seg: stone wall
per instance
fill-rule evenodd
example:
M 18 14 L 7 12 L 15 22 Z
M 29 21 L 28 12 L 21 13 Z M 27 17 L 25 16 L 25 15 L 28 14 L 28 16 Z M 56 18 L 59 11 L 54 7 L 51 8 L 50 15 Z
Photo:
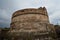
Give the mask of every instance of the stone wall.
M 48 17 L 47 10 L 44 8 L 35 9 L 31 8 L 33 9 L 25 9 L 17 11 L 12 15 L 11 26 L 11 28 L 16 28 L 17 29 L 23 27 L 24 24 L 25 28 L 28 26 L 29 26 L 29 29 L 31 25 L 31 28 L 35 25 L 39 24 L 37 22 L 41 23 L 39 22 L 45 23 L 49 23 L 49 18 Z M 28 28 L 27 27 L 27 29 L 28 29 Z
M 45 7 L 41 8 L 43 7 L 41 7 L 37 9 L 32 8 L 28 9 L 25 9 L 19 10 L 13 13 L 11 22 L 11 26 L 10 33 L 12 40 L 16 40 L 14 39 L 19 40 L 53 40 L 55 38 L 54 34 L 55 36 L 55 32 L 54 25 L 53 25 L 49 23 L 49 19 L 47 11 Z

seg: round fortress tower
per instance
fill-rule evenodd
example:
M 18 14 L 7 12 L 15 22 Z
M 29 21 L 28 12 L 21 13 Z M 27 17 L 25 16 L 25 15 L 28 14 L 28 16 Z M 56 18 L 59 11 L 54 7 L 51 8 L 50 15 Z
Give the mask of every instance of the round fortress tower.
M 10 31 L 10 36 L 12 40 L 52 40 L 53 38 L 51 35 L 51 34 L 54 30 L 53 31 L 54 27 L 53 29 L 54 26 L 53 25 L 49 23 L 49 20 L 46 8 L 45 7 L 41 7 L 37 9 L 33 8 L 25 9 L 19 10 L 13 13 L 11 21 L 11 27 L 9 33 Z
M 22 10 L 19 10 L 13 13 L 13 15 L 12 15 L 12 20 L 11 20 L 11 29 L 21 29 L 21 30 L 24 29 L 24 30 L 26 29 L 26 30 L 30 30 L 31 31 L 32 28 L 33 30 L 37 28 L 39 28 L 39 25 L 41 25 L 39 23 L 49 23 L 49 18 L 48 17 L 47 11 L 45 7 L 40 7 L 40 8 L 36 9 L 35 8 L 23 9 Z M 37 31 L 35 30 L 35 31 Z

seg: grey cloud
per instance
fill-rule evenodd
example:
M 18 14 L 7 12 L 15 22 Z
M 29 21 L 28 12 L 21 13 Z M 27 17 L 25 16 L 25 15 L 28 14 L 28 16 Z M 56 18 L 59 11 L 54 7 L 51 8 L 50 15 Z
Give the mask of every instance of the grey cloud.
M 59 17 L 60 13 L 60 0 L 0 0 L 0 26 L 4 26 L 2 27 L 9 26 L 10 25 L 11 19 L 13 12 L 16 12 L 14 11 L 26 8 L 33 8 L 31 7 L 36 8 L 37 8 L 41 6 L 45 6 L 47 9 L 49 17 L 51 23 L 56 24 L 57 22 L 55 21 L 59 21 L 60 24 L 60 20 L 57 19 L 60 19 L 60 15 Z
M 7 11 L 4 9 L 0 9 L 0 27 L 8 27 L 8 26 L 10 22 L 9 18 L 10 20 L 10 18 Z

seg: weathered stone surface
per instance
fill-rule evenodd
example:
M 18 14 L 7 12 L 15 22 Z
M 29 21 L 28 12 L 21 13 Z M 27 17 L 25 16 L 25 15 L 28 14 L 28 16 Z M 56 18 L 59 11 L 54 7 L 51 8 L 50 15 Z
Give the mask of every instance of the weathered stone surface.
M 55 36 L 51 37 L 51 34 L 53 34 L 55 30 L 54 30 L 54 26 L 52 24 L 49 23 L 49 18 L 48 17 L 47 11 L 46 8 L 44 7 L 43 8 L 41 7 L 42 8 L 34 9 L 32 8 L 32 9 L 23 9 L 23 10 L 19 10 L 15 12 L 15 13 L 12 15 L 12 20 L 11 20 L 11 30 L 10 30 L 10 33 L 12 37 L 12 40 L 53 40 L 53 38 Z M 54 35 L 55 35 L 55 34 Z
M 0 40 L 60 40 L 60 26 L 58 25 L 54 25 L 49 23 L 49 20 L 46 8 L 44 6 L 43 8 L 41 7 L 37 9 L 33 8 L 25 9 L 19 10 L 13 13 L 11 21 L 11 25 L 10 26 L 12 27 L 5 29 L 7 28 L 3 29 L 5 28 L 1 29 L 0 30 Z

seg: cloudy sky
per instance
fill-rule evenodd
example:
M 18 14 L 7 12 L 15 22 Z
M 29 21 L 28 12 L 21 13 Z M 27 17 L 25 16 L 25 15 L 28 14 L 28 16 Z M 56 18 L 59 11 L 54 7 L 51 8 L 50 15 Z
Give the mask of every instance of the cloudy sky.
M 55 24 L 60 24 L 60 0 L 0 0 L 0 27 L 9 27 L 10 26 L 11 18 L 11 17 L 14 11 L 15 12 L 17 10 L 23 9 L 26 8 L 38 8 L 42 6 L 42 7 L 45 6 L 46 7 L 48 12 L 49 18 L 50 23 Z

